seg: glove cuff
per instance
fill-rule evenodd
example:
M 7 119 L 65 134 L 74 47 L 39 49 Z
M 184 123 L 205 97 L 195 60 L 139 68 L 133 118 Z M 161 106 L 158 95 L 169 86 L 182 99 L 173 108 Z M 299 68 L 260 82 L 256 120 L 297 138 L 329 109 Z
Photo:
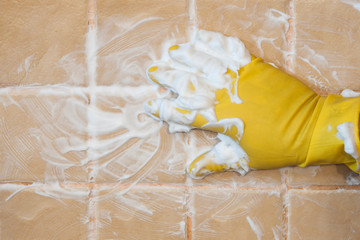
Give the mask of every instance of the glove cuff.
M 339 137 L 337 127 L 344 123 L 353 123 L 353 133 L 355 138 L 356 150 L 359 154 L 360 151 L 359 130 L 360 97 L 346 98 L 340 95 L 330 95 L 327 97 L 323 97 L 322 102 L 323 102 L 323 106 L 317 120 L 311 139 L 306 161 L 298 166 L 304 167 L 308 165 L 340 164 L 345 164 L 352 170 L 359 173 L 358 163 L 358 159 L 356 159 L 351 155 L 345 152 L 344 147 L 344 140 Z

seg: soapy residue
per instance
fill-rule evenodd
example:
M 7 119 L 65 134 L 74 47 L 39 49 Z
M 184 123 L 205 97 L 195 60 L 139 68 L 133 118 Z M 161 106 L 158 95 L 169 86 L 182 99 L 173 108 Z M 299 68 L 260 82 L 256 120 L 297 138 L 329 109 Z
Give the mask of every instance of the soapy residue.
M 343 97 L 356 97 L 360 96 L 360 92 L 356 92 L 350 89 L 346 89 L 342 91 L 341 94 Z
M 358 11 L 360 11 L 360 3 L 356 0 L 339 0 L 342 2 L 351 6 Z
M 154 115 L 158 115 L 160 120 L 168 122 L 170 132 L 188 131 L 193 128 L 190 125 L 195 119 L 198 114 L 205 116 L 209 123 L 205 126 L 210 125 L 225 126 L 225 130 L 229 128 L 231 119 L 218 121 L 214 115 L 215 91 L 225 86 L 234 103 L 241 103 L 241 99 L 237 97 L 237 93 L 231 94 L 231 86 L 228 85 L 229 81 L 229 76 L 225 74 L 228 69 L 235 72 L 241 67 L 250 62 L 250 56 L 243 43 L 235 38 L 230 38 L 218 33 L 201 30 L 199 30 L 192 42 L 185 44 L 177 45 L 169 50 L 169 57 L 163 58 L 161 62 L 154 64 L 148 71 L 148 78 L 153 81 L 171 90 L 177 96 L 169 98 L 153 100 L 150 104 L 145 105 L 146 111 Z M 225 153 L 230 153 L 239 152 L 239 150 L 229 151 L 230 145 L 232 149 L 234 144 L 229 144 L 229 139 L 226 139 L 227 144 L 223 143 L 219 143 L 210 151 L 211 159 L 215 159 L 214 163 L 228 165 L 229 170 L 231 165 L 239 162 L 239 159 L 248 159 L 246 153 L 241 149 L 237 161 L 232 161 L 236 158 Z M 345 141 L 345 151 L 353 156 L 355 153 L 351 147 L 349 135 L 341 135 Z M 189 169 L 195 173 L 201 171 L 208 171 L 203 167 L 208 164 L 209 158 L 197 164 L 195 169 Z M 237 126 L 241 130 L 239 140 L 243 130 L 243 122 L 239 119 L 234 119 L 233 125 Z M 242 160 L 240 164 L 242 168 L 239 172 L 244 175 L 249 169 Z M 355 92 L 346 89 L 342 94 L 344 96 L 355 96 Z M 221 153 L 230 158 L 220 157 Z M 228 163 L 223 160 L 228 158 Z M 185 112 L 178 109 L 185 109 Z M 338 129 L 344 130 L 341 126 Z M 223 137 L 218 138 L 224 141 Z
M 192 129 L 191 125 L 199 114 L 205 117 L 208 123 L 203 126 L 205 128 L 209 126 L 224 126 L 224 129 L 228 129 L 232 126 L 236 126 L 239 134 L 236 138 L 240 139 L 244 129 L 242 119 L 229 119 L 217 120 L 214 112 L 215 96 L 215 91 L 222 88 L 227 89 L 232 102 L 241 104 L 241 100 L 237 95 L 237 91 L 231 89 L 228 72 L 236 72 L 240 67 L 244 66 L 250 62 L 250 55 L 242 42 L 232 37 L 226 37 L 219 33 L 202 30 L 198 30 L 192 42 L 171 47 L 169 51 L 169 57 L 167 57 L 160 62 L 156 63 L 148 69 L 148 79 L 153 81 L 162 86 L 171 90 L 175 95 L 170 98 L 156 99 L 145 105 L 146 111 L 160 119 L 169 123 L 170 132 L 188 131 Z M 244 175 L 249 169 L 246 162 L 248 158 L 245 152 L 240 147 L 240 151 L 234 148 L 235 144 L 229 144 L 230 139 L 224 139 L 224 137 L 218 137 L 222 142 L 218 143 L 202 160 L 196 163 L 195 168 L 191 167 L 188 171 L 192 177 L 198 177 L 196 174 L 202 171 L 200 175 L 207 175 L 211 171 L 205 168 L 211 160 L 220 165 L 226 165 L 225 170 L 232 169 L 237 164 L 241 166 L 240 173 Z M 356 149 L 354 135 L 349 133 L 351 126 L 344 124 L 338 126 L 338 137 L 344 140 L 344 151 L 354 157 L 358 163 L 359 157 Z M 341 94 L 345 97 L 350 97 L 359 96 L 359 93 L 346 89 Z M 326 60 L 323 56 L 316 55 L 314 51 L 307 46 L 303 46 L 308 50 L 316 57 Z M 233 156 L 235 152 L 239 154 L 237 159 Z M 322 77 L 329 83 L 329 81 L 317 70 Z M 306 62 L 310 60 L 306 59 L 302 60 Z M 240 159 L 246 159 L 246 161 L 238 160 Z M 220 157 L 221 154 L 227 157 Z M 226 158 L 228 162 L 224 161 Z
M 6 163 L 2 171 L 7 178 L 14 179 L 20 176 L 30 181 L 38 181 L 68 183 L 88 181 L 87 171 L 89 164 L 93 161 L 95 165 L 91 166 L 90 178 L 97 178 L 97 181 L 111 181 L 133 179 L 150 182 L 158 181 L 171 175 L 177 181 L 182 180 L 185 159 L 199 155 L 210 148 L 200 145 L 195 149 L 180 136 L 168 136 L 165 131 L 155 134 L 161 127 L 156 123 L 148 125 L 148 119 L 143 116 L 142 102 L 151 97 L 160 97 L 164 95 L 152 87 L 146 88 L 138 87 L 145 82 L 144 65 L 161 58 L 161 54 L 153 47 L 158 41 L 165 42 L 160 48 L 167 50 L 173 44 L 183 41 L 184 35 L 180 26 L 184 16 L 175 16 L 171 18 L 155 15 L 136 19 L 126 18 L 122 14 L 111 16 L 104 20 L 100 27 L 91 28 L 87 34 L 85 50 L 71 52 L 62 57 L 56 65 L 64 70 L 68 78 L 66 83 L 80 86 L 90 80 L 90 87 L 78 87 L 50 86 L 38 89 L 2 89 L 0 98 L 3 108 L 24 114 L 24 119 L 28 119 L 32 126 L 18 134 L 6 119 L 0 121 L 4 133 L 3 137 L 10 136 L 4 143 L 6 151 L 2 153 Z M 261 49 L 264 42 L 271 43 L 280 52 L 276 37 L 264 38 L 263 29 L 286 29 L 288 16 L 274 9 L 269 9 L 265 15 L 257 14 L 256 5 L 243 8 L 235 8 L 231 5 L 223 5 L 217 10 L 235 11 L 248 14 L 249 9 L 260 18 L 259 22 L 264 22 L 263 26 L 255 32 L 251 32 L 251 37 Z M 18 68 L 19 75 L 31 70 L 35 56 L 30 53 Z M 217 142 L 214 138 L 202 133 L 190 135 L 191 142 Z M 191 1 L 191 17 L 195 29 L 197 24 L 196 2 Z M 140 147 L 143 152 L 135 161 L 131 161 L 137 153 L 130 153 Z M 32 156 L 36 156 L 37 168 L 30 167 Z M 25 92 L 30 93 L 26 99 L 18 98 Z M 98 87 L 99 82 L 105 85 L 112 83 L 109 87 Z M 251 22 L 247 21 L 245 29 L 251 28 Z M 277 38 L 285 40 L 285 34 L 280 34 Z M 158 164 L 153 159 L 166 159 Z M 26 147 L 23 151 L 17 152 L 21 145 Z M 154 23 L 159 31 L 152 31 Z M 86 62 L 78 61 L 85 56 Z M 124 98 L 118 96 L 125 93 Z M 101 105 L 108 105 L 103 109 Z M 224 14 L 220 11 L 215 13 Z M 90 136 L 91 140 L 86 139 Z
M 336 127 L 338 131 L 336 135 L 339 139 L 344 140 L 344 151 L 350 155 L 355 159 L 357 163 L 357 167 L 356 171 L 360 170 L 359 161 L 359 154 L 357 148 L 355 139 L 354 124 L 351 122 L 346 122 L 341 124 Z
M 184 193 L 166 195 L 167 191 L 159 194 L 127 194 L 130 188 L 138 187 L 140 182 L 153 183 L 171 182 L 183 182 L 184 159 L 196 156 L 210 148 L 216 139 L 202 132 L 191 133 L 187 136 L 179 135 L 169 135 L 156 124 L 143 115 L 143 102 L 150 97 L 164 97 L 154 87 L 140 87 L 143 83 L 145 62 L 138 59 L 156 60 L 159 56 L 149 42 L 159 39 L 169 40 L 162 48 L 167 50 L 175 41 L 178 31 L 177 26 L 171 31 L 168 25 L 181 21 L 182 18 L 166 19 L 159 17 L 151 17 L 133 21 L 128 18 L 117 19 L 117 15 L 105 20 L 99 31 L 90 33 L 87 40 L 96 40 L 92 44 L 88 42 L 88 70 L 77 61 L 85 53 L 81 52 L 69 53 L 59 61 L 58 66 L 63 68 L 69 77 L 67 83 L 79 86 L 86 83 L 89 74 L 92 89 L 55 86 L 47 86 L 41 90 L 28 88 L 0 90 L 1 110 L 23 117 L 25 123 L 15 127 L 7 117 L 0 118 L 1 139 L 6 150 L 0 154 L 6 165 L 0 171 L 3 177 L 23 181 L 36 181 L 44 183 L 23 186 L 19 185 L 2 184 L 0 188 L 13 192 L 5 199 L 11 202 L 15 196 L 23 190 L 28 189 L 39 195 L 60 200 L 68 198 L 88 201 L 89 189 L 76 189 L 72 183 L 87 182 L 89 160 L 96 160 L 96 165 L 91 167 L 93 181 L 103 186 L 91 196 L 96 201 L 104 200 L 110 203 L 109 209 L 101 208 L 97 217 L 98 227 L 102 229 L 110 226 L 118 220 L 129 221 L 133 218 L 149 221 L 151 217 L 142 217 L 149 213 L 155 213 L 160 209 L 175 209 L 182 215 L 180 208 L 185 205 Z M 240 17 L 236 21 L 237 27 L 248 33 L 263 58 L 263 47 L 271 45 L 276 54 L 286 56 L 290 54 L 281 47 L 285 39 L 289 16 L 274 9 L 269 9 L 265 14 L 257 8 L 262 4 L 240 8 L 234 5 L 223 4 L 213 12 L 214 18 L 223 19 L 219 23 L 224 31 L 231 28 L 224 11 L 234 13 Z M 210 224 L 212 218 L 228 225 L 230 220 L 245 218 L 246 214 L 257 211 L 259 206 L 263 206 L 263 201 L 258 197 L 242 200 L 248 191 L 242 192 L 235 201 L 230 195 L 225 202 L 222 196 L 217 198 L 205 196 L 201 204 L 202 209 L 212 212 L 199 224 L 195 222 L 194 229 L 206 236 L 218 237 L 219 233 L 215 231 L 216 226 Z M 221 179 L 212 179 L 213 183 L 230 184 L 235 188 L 239 183 L 253 186 L 278 184 L 277 178 L 253 182 L 256 176 L 226 182 Z M 173 232 L 176 236 L 184 236 L 184 216 L 178 216 L 170 228 L 160 229 L 161 233 Z M 30 72 L 35 60 L 31 54 L 17 69 L 19 75 Z M 242 15 L 257 20 L 262 26 L 252 32 L 251 26 L 255 26 L 251 20 L 241 19 Z M 95 61 L 94 50 L 98 50 L 99 68 L 103 71 L 98 73 L 93 68 Z M 276 236 L 282 236 L 281 223 L 274 221 L 270 226 L 276 226 Z M 137 205 L 157 198 L 161 199 L 165 198 L 168 202 L 160 203 L 154 201 L 149 205 Z M 123 191 L 113 190 L 119 183 L 133 183 L 125 186 Z M 153 26 L 147 28 L 147 23 L 159 23 L 158 32 L 152 31 Z M 315 70 L 320 58 L 308 63 Z M 214 204 L 219 206 L 220 210 L 213 215 Z M 192 208 L 193 218 L 202 218 Z M 104 85 L 112 84 L 108 87 L 96 86 L 98 80 Z M 196 12 L 193 6 L 191 11 L 196 22 Z M 251 216 L 250 220 L 261 219 L 261 211 L 257 218 Z M 168 223 L 169 219 L 163 219 L 158 224 Z M 114 238 L 118 238 L 119 232 L 113 232 Z M 88 142 L 88 134 L 95 139 Z M 80 219 L 84 224 L 91 219 Z M 275 63 L 281 65 L 281 60 L 275 59 Z M 268 36 L 267 33 L 276 33 L 276 36 Z M 317 85 L 320 79 L 314 77 Z M 37 167 L 32 167 L 30 163 L 35 163 Z M 187 183 L 192 187 L 192 183 L 189 179 Z M 90 203 L 89 208 L 97 208 Z M 120 202 L 123 198 L 132 199 Z M 88 239 L 97 238 L 96 234 Z M 164 32 L 171 32 L 165 37 Z M 271 227 L 264 225 L 266 230 Z M 189 1 L 195 6 L 195 1 Z
M 215 163 L 221 165 L 227 165 L 232 169 L 237 169 L 237 165 L 239 162 L 241 168 L 237 170 L 241 175 L 245 175 L 249 170 L 248 162 L 247 159 L 248 159 L 247 155 L 241 147 L 234 141 L 229 137 L 225 135 L 221 134 L 218 134 L 218 138 L 220 141 L 219 143 L 215 145 L 213 149 L 209 152 L 209 154 L 213 154 L 215 155 L 213 159 L 214 159 Z
M 239 239 L 280 239 L 284 233 L 282 227 L 282 218 L 278 216 L 282 214 L 281 199 L 281 195 L 279 191 L 274 192 L 268 191 L 254 191 L 223 189 L 220 191 L 213 191 L 205 189 L 198 189 L 194 194 L 194 203 L 196 211 L 195 219 L 193 225 L 194 238 L 201 239 L 217 239 L 225 236 L 230 239 L 234 236 L 240 236 Z M 262 217 L 265 211 L 272 214 L 265 215 L 271 219 L 265 221 Z
M 261 240 L 263 236 L 264 236 L 263 231 L 261 224 L 258 220 L 259 219 L 253 219 L 248 216 L 247 215 L 246 219 L 248 222 L 251 228 L 256 235 L 257 239 L 257 240 Z
M 168 123 L 170 132 L 178 132 L 183 131 L 187 132 L 193 127 L 189 126 L 194 122 L 197 115 L 203 115 L 208 122 L 203 127 L 214 127 L 218 126 L 223 127 L 225 132 L 235 125 L 238 131 L 237 138 L 240 140 L 244 129 L 244 125 L 241 119 L 237 118 L 222 119 L 218 120 L 214 112 L 216 101 L 215 93 L 218 90 L 226 88 L 232 102 L 239 104 L 242 102 L 237 93 L 237 87 L 233 88 L 232 81 L 236 87 L 237 75 L 237 70 L 251 62 L 251 55 L 240 40 L 234 37 L 227 37 L 220 33 L 203 30 L 199 30 L 191 42 L 174 46 L 170 48 L 168 57 L 163 58 L 161 62 L 155 63 L 148 70 L 148 79 L 155 82 L 161 86 L 165 87 L 175 94 L 176 97 L 156 99 L 149 102 L 145 105 L 145 109 L 150 115 Z M 240 164 L 240 173 L 244 175 L 249 169 L 247 162 L 248 158 L 246 154 L 237 143 L 231 143 L 232 139 L 226 137 L 222 135 L 219 138 L 220 141 L 209 154 L 215 163 L 228 166 L 224 169 L 238 169 Z M 195 178 L 197 173 L 205 168 L 208 159 L 204 158 L 205 159 L 197 164 L 196 169 L 192 168 L 188 171 L 191 176 Z M 231 77 L 229 72 L 235 75 Z

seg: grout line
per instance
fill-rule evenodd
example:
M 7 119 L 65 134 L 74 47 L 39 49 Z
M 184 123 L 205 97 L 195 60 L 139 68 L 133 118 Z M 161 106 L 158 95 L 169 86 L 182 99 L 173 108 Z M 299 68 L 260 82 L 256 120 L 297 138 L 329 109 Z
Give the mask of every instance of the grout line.
M 289 219 L 289 211 L 288 207 L 289 191 L 290 187 L 288 182 L 289 180 L 289 170 L 287 169 L 285 169 L 283 173 L 284 175 L 282 187 L 283 191 L 283 232 L 283 239 L 286 240 L 288 239 Z
M 193 191 L 193 184 L 192 179 L 189 178 L 189 176 L 186 176 L 186 192 L 187 196 L 186 201 L 186 238 L 187 240 L 191 240 L 192 238 L 193 217 L 194 210 Z
M 193 223 L 194 205 L 194 195 L 193 190 L 194 186 L 193 181 L 186 173 L 186 182 L 185 180 L 187 198 L 186 201 L 186 227 L 185 232 L 186 232 L 185 236 L 187 240 L 192 240 L 193 230 L 192 232 L 193 227 Z M 196 0 L 188 0 L 187 3 L 188 7 L 189 25 L 189 29 L 188 33 L 191 41 L 195 39 L 198 26 L 197 19 L 197 17 Z
M 89 0 L 88 17 L 88 29 L 91 30 L 95 29 L 97 25 L 96 10 L 96 1 L 94 0 Z
M 266 185 L 261 186 L 245 186 L 237 185 L 235 189 L 233 186 L 227 185 L 212 184 L 200 185 L 195 185 L 186 183 L 137 183 L 135 188 L 141 189 L 141 188 L 145 189 L 149 188 L 154 189 L 187 189 L 191 187 L 191 191 L 204 190 L 212 190 L 235 191 L 284 191 L 287 187 L 287 191 L 294 190 L 302 190 L 306 191 L 310 190 L 317 191 L 331 191 L 342 190 L 347 191 L 360 190 L 360 185 L 318 185 L 312 184 L 300 186 L 292 186 L 288 183 L 287 179 L 285 184 L 285 182 L 279 185 L 274 185 L 270 186 Z M 130 184 L 107 183 L 97 183 L 93 180 L 88 182 L 72 183 L 73 182 L 67 183 L 65 182 L 58 185 L 68 187 L 74 188 L 79 187 L 85 187 L 97 189 L 98 188 L 107 187 L 112 188 L 116 187 L 120 189 L 124 189 L 128 188 L 134 184 Z M 13 182 L 9 181 L 7 182 L 0 182 L 0 185 L 19 185 L 30 186 L 35 184 L 41 186 L 53 186 L 53 183 L 39 182 Z
M 19 185 L 30 186 L 36 183 L 37 182 L 0 182 L 0 185 L 8 185 L 6 184 L 11 185 Z
M 268 186 L 269 185 L 251 186 L 245 186 L 237 185 L 235 189 L 234 186 L 230 185 L 211 184 L 201 185 L 194 185 L 192 181 L 193 181 L 189 176 L 185 183 L 137 183 L 135 188 L 167 188 L 171 189 L 176 188 L 183 189 L 187 189 L 191 187 L 191 190 L 197 190 L 201 189 L 210 190 L 221 190 L 240 191 L 247 190 L 262 191 L 281 190 L 283 185 L 279 184 Z M 132 183 L 128 183 L 119 185 L 118 183 L 96 183 L 95 186 L 98 187 L 108 187 L 112 188 L 114 187 L 127 188 L 133 185 Z
M 295 72 L 294 71 L 295 48 L 296 35 L 295 26 L 295 5 L 294 0 L 288 0 L 288 4 L 287 13 L 289 16 L 289 26 L 288 30 L 286 34 L 287 45 L 286 64 L 286 69 L 291 73 Z M 284 191 L 283 202 L 283 240 L 287 240 L 289 235 L 289 210 L 288 206 L 289 200 L 289 190 L 291 187 L 289 184 L 289 171 L 287 168 L 284 172 L 284 180 L 283 187 Z
M 198 28 L 197 15 L 196 0 L 189 0 L 187 1 L 188 7 L 189 25 L 189 35 L 191 40 L 193 40 L 194 39 Z
M 360 185 L 308 185 L 306 186 L 294 186 L 289 190 L 302 190 L 307 191 L 305 190 L 322 191 L 327 191 L 346 190 L 360 190 Z
M 86 39 L 86 58 L 88 74 L 89 86 L 89 95 L 90 100 L 89 105 L 90 108 L 96 105 L 96 93 L 95 89 L 96 85 L 97 69 L 97 22 L 96 3 L 96 0 L 89 0 L 88 13 L 88 31 Z M 97 209 L 96 193 L 95 188 L 95 181 L 97 165 L 96 152 L 94 151 L 94 147 L 98 141 L 96 141 L 97 135 L 96 130 L 92 129 L 88 127 L 89 138 L 88 143 L 88 148 L 87 152 L 89 164 L 88 168 L 89 180 L 89 200 L 88 207 L 89 223 L 89 227 L 88 240 L 97 240 L 97 221 L 96 217 Z M 88 113 L 88 126 L 96 126 L 96 116 L 94 116 L 93 111 L 89 110 Z
M 286 34 L 287 45 L 286 64 L 286 68 L 289 72 L 293 73 L 294 71 L 295 51 L 296 35 L 296 28 L 295 24 L 296 20 L 295 9 L 295 5 L 294 0 L 289 0 L 288 3 L 287 13 L 289 16 L 289 21 L 288 19 L 289 26 L 288 30 Z
M 17 92 L 22 91 L 26 92 L 31 91 L 37 92 L 42 91 L 46 92 L 47 94 L 51 93 L 52 94 L 64 94 L 68 95 L 74 93 L 85 93 L 90 95 L 91 93 L 95 94 L 100 93 L 112 96 L 119 96 L 119 91 L 124 89 L 128 89 L 130 91 L 135 90 L 139 87 L 133 86 L 129 86 L 115 85 L 111 86 L 101 85 L 96 85 L 83 87 L 79 86 L 62 85 L 55 85 L 33 86 L 20 86 L 22 87 L 15 86 L 0 88 L 0 95 L 2 92 L 6 93 L 10 91 L 15 91 Z M 155 86 L 147 85 L 149 90 L 155 89 Z

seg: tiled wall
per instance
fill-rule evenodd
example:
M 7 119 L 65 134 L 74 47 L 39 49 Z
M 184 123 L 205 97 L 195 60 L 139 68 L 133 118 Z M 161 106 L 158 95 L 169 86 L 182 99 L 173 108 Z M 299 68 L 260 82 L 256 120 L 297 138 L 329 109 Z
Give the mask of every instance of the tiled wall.
M 320 94 L 337 93 L 346 88 L 360 91 L 360 2 L 356 0 L 247 0 L 97 0 L 28 1 L 6 0 L 0 2 L 0 239 L 8 240 L 45 239 L 307 239 L 360 239 L 360 177 L 343 166 L 332 166 L 254 171 L 243 177 L 235 173 L 226 173 L 211 175 L 202 180 L 191 180 L 185 173 L 185 164 L 216 142 L 214 134 L 195 130 L 188 134 L 169 134 L 167 128 L 144 114 L 143 102 L 162 93 L 145 79 L 145 70 L 150 63 L 160 58 L 162 49 L 171 44 L 188 41 L 195 28 L 217 31 L 241 38 L 252 53 L 296 76 Z

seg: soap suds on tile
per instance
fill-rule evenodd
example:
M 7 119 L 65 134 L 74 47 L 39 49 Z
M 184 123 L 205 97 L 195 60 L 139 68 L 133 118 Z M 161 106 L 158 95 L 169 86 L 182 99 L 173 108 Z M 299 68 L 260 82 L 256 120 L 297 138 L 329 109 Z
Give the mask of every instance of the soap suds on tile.
M 247 215 L 246 219 L 249 224 L 251 228 L 255 234 L 258 240 L 261 240 L 264 235 L 263 232 L 263 227 L 257 218 L 255 218 L 253 219 L 248 216 Z
M 356 0 L 339 0 L 342 2 L 351 6 L 358 11 L 360 11 L 360 3 Z
M 142 103 L 150 97 L 160 97 L 166 94 L 144 82 L 146 64 L 161 57 L 161 51 L 178 42 L 181 32 L 175 24 L 177 16 L 170 20 L 155 16 L 135 20 L 121 18 L 121 13 L 104 20 L 99 32 L 89 32 L 85 51 L 74 51 L 63 56 L 54 66 L 65 71 L 64 85 L 47 85 L 38 88 L 38 83 L 19 88 L 0 88 L 0 108 L 5 114 L 0 120 L 0 138 L 6 150 L 0 154 L 5 164 L 0 172 L 4 178 L 12 179 L 16 176 L 39 183 L 26 185 L 0 183 L 0 192 L 5 194 L 5 204 L 12 202 L 25 191 L 29 191 L 44 199 L 54 199 L 67 209 L 73 205 L 65 200 L 75 200 L 87 204 L 90 189 L 76 189 L 76 183 L 86 183 L 89 160 L 97 160 L 91 174 L 103 186 L 95 191 L 93 202 L 99 203 L 99 215 L 96 220 L 97 232 L 89 237 L 94 240 L 98 237 L 115 238 L 123 237 L 123 228 L 136 219 L 141 223 L 153 224 L 154 217 L 166 216 L 157 223 L 162 229 L 154 229 L 154 234 L 171 238 L 186 238 L 188 223 L 185 217 L 192 215 L 193 237 L 216 238 L 227 236 L 232 229 L 244 231 L 251 237 L 281 239 L 283 234 L 280 219 L 282 209 L 278 202 L 281 197 L 280 191 L 252 197 L 252 190 L 237 191 L 243 187 L 263 187 L 272 188 L 278 184 L 277 178 L 262 172 L 264 178 L 250 177 L 239 181 L 239 176 L 221 175 L 199 184 L 212 185 L 221 196 L 214 196 L 198 187 L 188 178 L 186 188 L 193 190 L 198 205 L 190 207 L 188 213 L 182 209 L 186 204 L 184 192 L 168 195 L 159 191 L 164 186 L 159 186 L 156 194 L 142 194 L 130 192 L 139 188 L 141 182 L 152 184 L 162 183 L 163 178 L 183 182 L 185 162 L 210 149 L 218 140 L 213 135 L 201 132 L 170 136 L 163 127 L 145 116 Z M 245 7 L 239 7 L 234 4 L 222 4 L 217 11 L 220 15 L 210 15 L 226 18 L 227 13 L 238 13 L 235 21 L 246 29 L 261 57 L 279 54 L 285 58 L 294 51 L 285 51 L 279 42 L 286 42 L 286 33 L 290 16 L 274 8 L 259 12 L 260 2 L 249 12 L 244 11 L 250 8 L 251 2 L 245 1 Z M 356 65 L 345 66 L 342 61 L 347 58 L 341 55 L 331 56 L 310 43 L 312 36 L 308 35 L 309 44 L 304 44 L 304 56 L 296 59 L 311 69 L 304 78 L 323 90 L 337 91 L 343 88 L 344 73 L 358 69 Z M 39 64 L 49 60 L 27 52 L 23 59 L 9 72 L 16 82 L 29 81 L 28 77 Z M 328 214 L 341 207 L 352 206 L 358 197 L 342 198 L 349 192 L 343 190 L 339 194 L 339 201 L 333 201 Z M 190 0 L 190 15 L 193 33 L 200 24 L 197 6 L 201 1 Z M 85 226 L 90 220 L 84 211 L 73 218 L 77 220 L 65 229 L 78 228 L 78 223 Z M 341 37 L 356 41 L 356 37 L 350 28 L 343 27 Z M 350 174 L 345 178 L 348 185 L 359 185 L 358 175 Z M 360 10 L 359 5 L 355 0 L 341 0 L 349 9 Z M 268 209 L 280 210 L 268 221 L 261 218 Z M 309 178 L 316 177 L 322 168 L 314 167 L 304 175 Z M 347 234 L 356 237 L 357 225 L 342 228 Z M 299 238 L 304 237 L 301 224 L 307 224 L 300 221 L 294 230 Z M 350 219 L 354 219 L 359 215 L 356 208 L 349 208 Z M 282 32 L 273 37 L 266 34 L 282 28 Z M 222 22 L 221 31 L 227 32 L 231 26 Z M 271 64 L 282 67 L 282 61 L 275 58 Z M 232 194 L 227 195 L 227 190 L 219 189 L 219 185 L 232 189 Z M 262 24 L 259 30 L 253 31 L 248 30 L 256 24 Z M 294 198 L 309 191 L 304 190 L 290 196 Z M 165 43 L 159 47 L 154 47 L 159 39 Z M 342 206 L 335 205 L 343 200 L 350 203 Z M 11 123 L 18 119 L 22 120 L 17 127 Z M 250 21 L 241 17 L 246 15 L 257 20 Z M 345 91 L 344 96 L 360 96 Z M 159 23 L 154 33 L 152 23 Z M 26 214 L 15 210 L 20 216 L 26 218 Z M 50 54 L 57 49 L 53 48 L 43 54 Z M 276 54 L 269 54 L 267 49 L 272 49 Z M 124 189 L 114 189 L 123 183 Z M 327 68 L 331 69 L 329 74 L 324 73 Z M 36 163 L 35 167 L 28 166 L 32 162 Z M 14 119 L 6 118 L 11 113 Z M 334 214 L 336 220 L 341 214 Z M 306 198 L 307 204 L 313 200 Z M 1 79 L 6 81 L 5 73 Z M 321 202 L 328 198 L 314 201 Z M 108 229 L 111 234 L 104 234 Z M 241 220 L 243 228 L 238 225 Z M 134 234 L 140 231 L 135 228 Z

